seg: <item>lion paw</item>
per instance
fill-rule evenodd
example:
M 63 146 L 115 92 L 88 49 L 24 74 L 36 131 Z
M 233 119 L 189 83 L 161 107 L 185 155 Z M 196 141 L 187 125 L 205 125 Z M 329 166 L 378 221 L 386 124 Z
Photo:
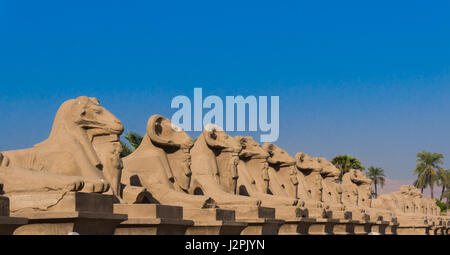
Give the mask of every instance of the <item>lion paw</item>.
M 80 179 L 78 180 L 76 180 L 70 183 L 65 186 L 65 190 L 70 191 L 79 191 L 83 189 L 84 185 L 84 181 Z
M 104 180 L 103 179 L 99 179 L 97 180 L 85 180 L 84 183 L 84 187 L 82 190 L 82 191 L 90 193 L 103 193 L 108 191 L 110 187 L 110 184 Z

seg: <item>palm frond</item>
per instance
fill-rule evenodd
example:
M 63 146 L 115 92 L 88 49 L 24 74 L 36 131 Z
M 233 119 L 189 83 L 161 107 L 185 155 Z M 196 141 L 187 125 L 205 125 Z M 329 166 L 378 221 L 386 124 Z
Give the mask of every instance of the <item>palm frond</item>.
M 122 158 L 127 156 L 131 154 L 133 151 L 125 142 L 121 141 L 120 140 L 121 147 L 122 145 L 122 150 L 120 156 Z
M 141 143 L 143 139 L 143 136 L 138 133 L 130 131 L 123 137 L 130 143 L 130 145 L 135 149 L 137 149 Z

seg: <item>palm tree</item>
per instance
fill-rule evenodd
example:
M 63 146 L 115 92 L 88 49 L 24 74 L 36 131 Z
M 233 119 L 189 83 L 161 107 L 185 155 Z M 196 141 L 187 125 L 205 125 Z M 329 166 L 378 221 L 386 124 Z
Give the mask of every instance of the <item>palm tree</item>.
M 442 159 L 444 158 L 443 154 L 437 153 L 432 153 L 424 151 L 417 153 L 417 161 L 416 159 L 417 164 L 414 173 L 418 175 L 418 176 L 414 184 L 417 188 L 421 188 L 423 193 L 423 188 L 429 186 L 431 193 L 431 198 L 434 199 L 434 194 L 433 190 L 434 186 L 438 179 L 438 171 L 442 170 L 440 164 L 443 164 Z
M 349 155 L 338 155 L 332 159 L 331 163 L 337 167 L 340 170 L 339 181 L 342 181 L 342 176 L 346 173 L 351 169 L 363 170 L 365 169 L 361 162 L 356 158 L 353 157 Z
M 385 183 L 385 178 L 384 169 L 379 167 L 374 167 L 372 166 L 367 169 L 367 175 L 373 182 L 375 190 L 374 194 L 376 199 L 378 194 L 377 191 L 377 185 L 380 185 L 380 187 L 383 187 Z
M 438 180 L 441 187 L 442 185 L 442 189 L 440 199 L 441 203 L 444 198 L 445 191 L 448 190 L 448 187 L 450 183 L 450 169 L 446 170 L 441 169 L 441 170 L 438 171 Z
M 138 148 L 141 143 L 143 139 L 143 136 L 138 133 L 130 131 L 123 137 L 132 145 L 132 146 L 134 150 Z
M 132 147 L 129 146 L 126 142 L 122 141 L 120 141 L 120 142 L 122 146 L 122 151 L 120 155 L 120 157 L 125 157 L 132 153 L 134 150 L 138 148 L 142 141 L 143 140 L 143 136 L 138 133 L 129 131 L 124 137 Z
M 128 144 L 123 141 L 120 141 L 121 147 L 122 145 L 122 150 L 120 154 L 121 159 L 122 158 L 125 157 L 129 155 L 133 152 L 133 150 Z
M 443 195 L 444 199 L 445 197 L 447 201 L 447 213 L 448 213 L 450 206 L 450 191 L 448 188 L 445 193 Z

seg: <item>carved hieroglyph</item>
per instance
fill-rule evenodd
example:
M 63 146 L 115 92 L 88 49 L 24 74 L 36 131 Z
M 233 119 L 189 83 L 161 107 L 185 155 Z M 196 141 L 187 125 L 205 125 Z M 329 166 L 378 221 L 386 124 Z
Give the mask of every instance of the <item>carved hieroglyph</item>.
M 147 127 L 147 131 L 139 147 L 130 155 L 123 159 L 123 164 L 122 183 L 134 186 L 141 186 L 146 188 L 157 202 L 168 205 L 177 205 L 196 208 L 206 208 L 215 207 L 214 200 L 206 196 L 194 196 L 186 193 L 189 188 L 191 180 L 191 176 L 189 151 L 194 143 L 189 135 L 171 123 L 170 120 L 160 115 L 154 115 L 149 118 Z M 169 163 L 168 156 L 177 152 L 184 156 L 180 164 Z
M 191 167 L 193 182 L 190 188 L 190 193 L 195 194 L 204 194 L 212 197 L 217 202 L 219 206 L 259 206 L 262 202 L 257 199 L 245 196 L 236 195 L 237 179 L 239 178 L 237 166 L 238 160 L 238 154 L 242 149 L 239 143 L 223 131 L 220 127 L 211 124 L 206 126 L 203 132 L 197 139 L 191 151 L 192 163 Z M 224 153 L 229 153 L 229 159 L 219 161 L 216 159 Z
M 238 174 L 239 172 L 238 187 L 238 194 L 257 198 L 262 200 L 262 206 L 293 206 L 297 205 L 298 201 L 295 197 L 291 198 L 287 196 L 286 192 L 282 188 L 275 173 L 272 180 L 269 176 L 270 169 L 267 160 L 269 154 L 260 147 L 259 143 L 255 142 L 252 137 L 248 136 L 249 137 L 236 136 L 234 139 L 241 144 L 242 149 L 239 155 Z
M 102 106 L 96 98 L 83 96 L 66 101 L 62 104 L 56 114 L 51 132 L 48 139 L 28 149 L 0 152 L 0 164 L 2 168 L 0 172 L 0 181 L 4 183 L 4 189 L 5 195 L 10 197 L 12 211 L 19 210 L 45 210 L 56 203 L 69 191 L 78 191 L 103 193 L 108 191 L 112 182 L 114 191 L 117 195 L 118 181 L 120 174 L 120 161 L 117 156 L 121 149 L 117 145 L 120 135 L 123 131 L 123 125 L 119 120 Z M 96 139 L 106 141 L 110 144 L 105 148 L 101 145 L 95 146 Z M 117 168 L 112 171 L 111 167 Z

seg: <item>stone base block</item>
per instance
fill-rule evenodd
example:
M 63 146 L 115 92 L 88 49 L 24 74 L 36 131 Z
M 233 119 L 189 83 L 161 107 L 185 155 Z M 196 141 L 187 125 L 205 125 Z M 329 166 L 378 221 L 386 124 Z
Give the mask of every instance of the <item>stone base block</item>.
M 305 217 L 312 218 L 326 218 L 330 216 L 330 211 L 328 211 L 322 208 L 307 208 L 307 215 L 306 213 Z
M 327 218 L 339 219 L 344 220 L 351 220 L 352 218 L 352 213 L 348 211 L 336 210 L 330 210 Z
M 283 235 L 298 235 L 302 233 L 304 228 L 303 223 L 307 218 L 303 218 L 308 215 L 308 211 L 305 207 L 284 206 L 276 207 L 276 218 L 279 219 L 284 220 L 284 224 L 280 226 L 278 234 Z
M 264 207 L 254 206 L 240 206 L 231 208 L 229 208 L 234 210 L 235 212 L 235 217 L 237 220 L 242 219 L 275 219 L 276 212 L 275 208 Z
M 399 225 L 397 229 L 397 234 L 400 235 L 426 235 L 430 234 L 430 227 L 427 225 Z
M 193 225 L 188 227 L 186 231 L 186 235 L 239 235 L 246 226 L 247 228 L 247 224 L 242 222 L 235 222 L 235 211 L 229 210 L 210 208 L 212 209 L 183 209 L 184 219 L 191 220 L 194 222 Z
M 21 226 L 27 224 L 28 220 L 25 218 L 21 218 L 5 216 L 0 216 L 0 235 L 9 235 L 13 234 L 16 229 Z
M 351 223 L 353 226 L 354 231 L 353 234 L 358 235 L 368 235 L 371 231 L 372 233 L 372 225 L 376 224 L 375 223 L 370 221 L 358 220 L 352 220 Z
M 332 235 L 333 233 L 333 229 L 336 222 L 337 221 L 333 220 L 322 218 L 319 218 L 315 219 L 311 220 L 313 221 L 305 222 L 309 225 L 307 230 L 309 235 Z
M 370 221 L 370 216 L 368 214 L 358 211 L 351 211 L 352 217 L 351 219 L 353 220 L 360 221 Z
M 22 225 L 24 225 L 27 223 L 27 219 L 23 218 L 11 217 L 9 217 L 10 213 L 9 206 L 9 198 L 1 196 L 0 197 L 0 235 L 11 235 L 14 231 L 14 230 Z
M 388 227 L 390 223 L 389 221 L 378 221 L 374 224 L 372 225 L 371 232 L 373 232 L 378 233 L 382 235 L 386 235 L 386 230 Z
M 385 235 L 396 235 L 398 234 L 397 231 L 399 225 L 397 224 L 399 223 L 396 223 L 390 222 L 388 226 L 386 226 L 385 231 Z
M 242 222 L 248 225 L 242 230 L 241 235 L 277 235 L 280 227 L 284 222 L 283 220 L 279 220 L 275 219 L 276 213 L 275 208 L 264 207 L 254 206 L 233 206 L 231 207 L 227 207 L 227 209 L 231 209 L 235 211 L 236 222 Z
M 9 216 L 10 212 L 9 205 L 9 198 L 1 196 L 0 197 L 0 216 Z
M 336 221 L 335 222 L 333 227 L 332 232 L 335 235 L 347 235 L 354 234 L 354 226 L 355 225 L 351 224 L 351 220 L 343 219 L 336 219 L 338 220 L 332 219 Z
M 284 224 L 284 221 L 282 220 L 264 218 L 256 219 L 258 218 L 246 219 L 242 219 L 239 219 L 239 222 L 243 222 L 247 224 L 247 226 L 242 230 L 241 235 L 277 235 L 279 231 L 280 227 L 280 226 Z
M 275 218 L 280 219 L 284 219 L 282 220 L 289 219 L 294 219 L 298 218 L 307 217 L 308 215 L 308 209 L 300 207 L 290 206 L 277 206 L 275 209 Z
M 22 211 L 12 213 L 12 216 L 19 217 L 28 218 L 28 224 L 19 227 L 14 231 L 14 235 L 66 235 L 72 232 L 75 232 L 82 235 L 87 234 L 96 235 L 94 234 L 109 235 L 113 234 L 116 226 L 121 222 L 127 219 L 126 215 L 113 213 L 113 196 L 91 193 L 73 192 L 69 192 L 54 206 L 45 211 Z
M 114 213 L 128 214 L 128 219 L 120 223 L 115 230 L 114 234 L 119 235 L 181 235 L 185 234 L 187 227 L 192 226 L 194 221 L 187 220 L 183 220 L 183 207 L 154 204 L 114 204 Z

